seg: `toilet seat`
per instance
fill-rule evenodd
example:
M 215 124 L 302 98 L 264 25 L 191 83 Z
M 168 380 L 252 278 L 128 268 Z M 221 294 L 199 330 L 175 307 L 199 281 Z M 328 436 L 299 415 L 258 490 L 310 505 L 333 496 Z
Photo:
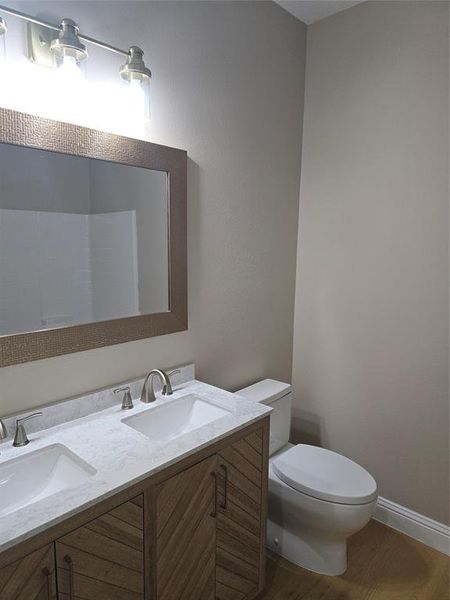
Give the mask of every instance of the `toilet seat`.
M 348 458 L 326 449 L 308 445 L 299 444 L 292 447 L 271 461 L 275 474 L 286 484 L 300 492 L 317 499 L 341 504 L 354 505 L 371 503 L 377 498 L 377 487 L 374 478 L 363 468 Z

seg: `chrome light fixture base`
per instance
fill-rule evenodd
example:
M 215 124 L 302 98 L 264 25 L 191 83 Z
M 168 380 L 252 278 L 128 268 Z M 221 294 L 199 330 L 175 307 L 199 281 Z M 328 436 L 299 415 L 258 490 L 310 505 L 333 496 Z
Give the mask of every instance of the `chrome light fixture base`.
M 61 57 L 67 53 L 74 57 L 77 63 L 84 61 L 88 55 L 86 47 L 80 40 L 78 36 L 78 27 L 76 23 L 70 19 L 63 19 L 60 26 L 60 30 L 58 35 L 55 39 L 55 30 L 33 22 L 29 22 L 27 28 L 28 52 L 28 57 L 30 61 L 41 66 L 53 67 L 55 63 L 55 57 Z
M 66 18 L 61 21 L 59 36 L 51 42 L 50 48 L 54 55 L 62 57 L 66 54 L 70 54 L 75 59 L 78 64 L 87 58 L 88 54 L 86 47 L 81 41 L 78 36 L 79 30 L 78 25 L 71 19 Z
M 54 61 L 51 49 L 51 44 L 55 37 L 55 31 L 49 28 L 32 22 L 28 22 L 27 26 L 28 58 L 32 63 L 50 68 L 54 66 Z
M 142 49 L 137 46 L 130 46 L 127 61 L 120 69 L 120 75 L 124 80 L 129 81 L 133 79 L 137 79 L 141 80 L 146 79 L 150 79 L 152 76 L 150 69 L 147 68 L 144 62 L 143 57 L 144 53 Z

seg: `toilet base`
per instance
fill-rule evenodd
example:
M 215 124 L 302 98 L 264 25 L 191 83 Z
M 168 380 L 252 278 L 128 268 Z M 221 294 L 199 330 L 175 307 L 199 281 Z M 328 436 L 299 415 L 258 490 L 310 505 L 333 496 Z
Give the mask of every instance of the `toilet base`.
M 313 572 L 324 575 L 334 576 L 343 574 L 347 568 L 347 545 L 346 540 L 342 541 L 335 541 L 323 540 L 319 538 L 313 538 L 303 532 L 301 538 L 284 529 L 269 519 L 267 523 L 267 546 L 270 550 L 297 565 Z

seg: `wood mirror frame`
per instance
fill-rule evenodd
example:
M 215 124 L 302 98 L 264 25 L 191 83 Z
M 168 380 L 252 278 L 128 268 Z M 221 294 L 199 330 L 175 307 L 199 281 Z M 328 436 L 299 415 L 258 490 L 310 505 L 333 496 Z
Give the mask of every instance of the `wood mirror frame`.
M 151 169 L 168 172 L 169 244 L 169 311 L 137 316 L 31 332 L 0 336 L 0 367 L 67 354 L 185 330 L 187 329 L 187 155 L 185 151 L 61 122 L 41 118 L 0 107 L 0 143 L 16 145 Z

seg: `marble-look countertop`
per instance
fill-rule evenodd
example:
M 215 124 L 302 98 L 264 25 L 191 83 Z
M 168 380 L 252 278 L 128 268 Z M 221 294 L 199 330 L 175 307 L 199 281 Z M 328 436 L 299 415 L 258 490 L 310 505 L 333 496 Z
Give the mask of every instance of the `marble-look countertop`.
M 169 466 L 232 433 L 264 417 L 271 412 L 270 408 L 193 379 L 174 387 L 174 394 L 169 397 L 158 396 L 153 404 L 144 404 L 136 399 L 134 410 L 121 411 L 120 402 L 103 410 L 29 435 L 30 443 L 26 447 L 14 448 L 10 442 L 0 444 L 0 464 L 52 444 L 62 444 L 94 468 L 97 472 L 75 488 L 63 490 L 0 518 L 0 552 L 29 538 Z M 187 394 L 195 394 L 215 405 L 226 409 L 229 414 L 199 428 L 166 442 L 155 442 L 121 422 L 122 419 L 173 401 Z

